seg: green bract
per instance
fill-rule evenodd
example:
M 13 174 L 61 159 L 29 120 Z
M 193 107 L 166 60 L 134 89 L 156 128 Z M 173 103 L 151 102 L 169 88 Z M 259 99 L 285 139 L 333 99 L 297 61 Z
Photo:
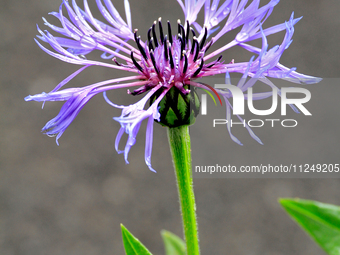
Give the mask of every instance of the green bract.
M 186 95 L 180 92 L 180 90 L 173 86 L 160 102 L 159 105 L 160 120 L 159 123 L 164 126 L 171 127 L 178 127 L 184 125 L 190 125 L 194 124 L 197 116 L 199 114 L 200 104 L 199 98 L 196 92 L 196 89 L 192 87 L 190 88 L 190 92 Z M 160 96 L 163 90 L 158 90 L 150 99 L 150 105 Z M 185 85 L 185 89 L 189 89 L 189 85 Z

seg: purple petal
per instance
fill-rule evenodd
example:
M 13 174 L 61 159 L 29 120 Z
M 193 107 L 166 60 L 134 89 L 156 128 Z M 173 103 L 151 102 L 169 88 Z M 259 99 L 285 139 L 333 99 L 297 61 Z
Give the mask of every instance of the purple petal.
M 146 132 L 145 157 L 145 161 L 147 165 L 151 171 L 156 172 L 151 166 L 151 155 L 152 151 L 153 135 L 153 127 L 154 119 L 151 115 L 148 120 Z

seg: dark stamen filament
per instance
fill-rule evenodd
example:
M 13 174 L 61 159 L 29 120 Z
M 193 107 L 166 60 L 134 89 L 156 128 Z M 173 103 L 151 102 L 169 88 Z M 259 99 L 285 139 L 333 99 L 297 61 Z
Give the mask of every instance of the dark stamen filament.
M 178 37 L 181 42 L 181 52 L 183 52 L 185 48 L 185 44 L 183 39 L 181 35 L 179 34 L 178 33 Z
M 178 33 L 181 34 L 182 37 L 185 43 L 186 43 L 185 39 L 186 37 L 184 28 L 182 24 L 178 23 L 178 31 L 179 29 Z
M 207 27 L 205 27 L 204 30 L 204 34 L 200 45 L 200 49 L 202 49 L 204 46 L 207 36 Z
M 136 43 L 137 41 L 137 35 L 138 29 L 135 29 L 134 32 L 134 39 Z
M 198 58 L 198 55 L 200 51 L 199 45 L 197 41 L 196 51 L 195 54 L 193 62 L 194 61 L 195 63 Z
M 189 35 L 190 29 L 189 22 L 188 19 L 186 23 L 187 23 L 186 37 L 186 43 L 188 43 L 189 39 Z
M 123 66 L 116 60 L 115 56 L 112 60 L 114 61 L 117 66 Z
M 149 51 L 154 50 L 153 43 L 153 39 L 152 37 L 149 41 Z
M 151 40 L 151 35 L 152 27 L 150 27 L 148 31 L 147 36 L 149 43 Z
M 131 58 L 133 62 L 133 63 L 137 68 L 139 70 L 143 73 L 144 72 L 142 67 L 138 64 L 133 55 L 133 51 L 131 51 Z
M 159 18 L 158 23 L 159 21 L 159 26 L 160 38 L 160 42 L 163 43 L 164 41 L 164 37 L 162 25 L 161 20 L 161 18 Z
M 149 59 L 148 58 L 144 49 L 141 45 L 140 42 L 140 35 L 137 39 L 137 45 L 139 49 L 145 60 Z
M 193 35 L 193 37 L 196 37 L 196 32 L 195 34 L 194 28 L 193 30 L 190 26 L 190 29 Z
M 153 51 L 151 51 L 150 54 L 151 59 L 156 72 L 158 75 L 159 77 L 159 71 L 156 65 L 156 64 L 154 56 Z
M 173 43 L 172 34 L 170 22 L 168 20 L 167 24 L 168 22 L 168 27 L 169 41 L 172 45 Z
M 195 77 L 199 74 L 203 67 L 204 62 L 203 59 L 201 59 L 201 63 L 199 67 L 195 72 L 193 75 L 193 77 Z
M 167 37 L 166 35 L 163 42 L 164 48 L 164 56 L 166 60 L 167 62 L 169 58 L 168 56 L 167 41 Z
M 154 40 L 155 46 L 156 49 L 158 46 L 158 42 L 155 30 L 155 27 L 156 21 L 155 21 L 152 27 L 152 32 Z
M 212 67 L 222 59 L 222 55 L 220 55 L 217 60 L 212 63 L 211 65 L 207 66 L 207 68 L 211 68 Z
M 187 70 L 188 66 L 188 59 L 186 54 L 184 52 L 183 54 L 185 59 L 184 64 L 183 70 L 183 74 L 185 74 Z
M 178 24 L 178 34 L 181 34 L 181 30 L 180 26 L 181 22 L 178 18 L 177 22 Z
M 171 49 L 171 45 L 169 45 L 169 53 L 170 63 L 171 69 L 174 69 L 174 63 L 172 54 Z
M 197 38 L 195 36 L 193 39 L 192 47 L 190 53 L 191 54 L 193 55 L 194 53 L 195 46 L 196 44 L 196 49 L 199 45 L 198 44 Z

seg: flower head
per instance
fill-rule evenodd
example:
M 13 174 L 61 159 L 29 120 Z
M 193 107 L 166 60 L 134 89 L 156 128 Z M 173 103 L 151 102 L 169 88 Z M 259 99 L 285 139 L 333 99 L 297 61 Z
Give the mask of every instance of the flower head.
M 174 24 L 157 19 L 145 34 L 147 40 L 143 40 L 138 30 L 132 28 L 129 0 L 124 0 L 126 22 L 120 15 L 110 0 L 96 0 L 97 5 L 107 23 L 100 21 L 93 16 L 86 0 L 84 0 L 84 9 L 79 8 L 75 0 L 70 1 L 64 0 L 58 12 L 49 13 L 60 20 L 60 26 L 53 25 L 43 18 L 45 25 L 61 36 L 55 36 L 38 28 L 40 41 L 50 44 L 51 49 L 46 48 L 37 39 L 36 41 L 40 48 L 50 55 L 66 62 L 82 66 L 79 70 L 69 76 L 50 92 L 26 97 L 25 101 L 66 101 L 58 115 L 47 123 L 43 129 L 48 136 L 56 136 L 57 141 L 85 104 L 98 93 L 104 93 L 105 100 L 111 105 L 122 110 L 121 116 L 113 118 L 121 124 L 116 140 L 116 149 L 119 153 L 118 145 L 124 132 L 129 136 L 123 152 L 127 164 L 129 150 L 135 143 L 136 136 L 143 120 L 147 119 L 145 158 L 146 163 L 151 171 L 151 157 L 154 120 L 168 126 L 175 126 L 191 124 L 197 115 L 199 104 L 195 91 L 196 87 L 207 89 L 222 97 L 226 103 L 227 119 L 230 119 L 232 106 L 229 102 L 232 93 L 222 90 L 214 90 L 211 86 L 194 81 L 200 78 L 225 73 L 228 81 L 230 73 L 235 72 L 244 74 L 238 85 L 244 92 L 259 80 L 273 88 L 280 96 L 280 91 L 267 77 L 284 79 L 299 83 L 315 83 L 321 79 L 297 73 L 294 68 L 288 68 L 279 63 L 280 57 L 291 43 L 295 24 L 301 19 L 292 15 L 288 21 L 263 30 L 262 25 L 279 1 L 273 0 L 260 7 L 260 0 L 227 0 L 223 1 L 197 0 L 177 0 L 184 13 L 184 23 L 179 20 Z M 90 66 L 101 66 L 120 70 L 136 74 L 104 81 L 78 88 L 62 88 L 75 76 Z M 113 103 L 106 97 L 106 91 L 121 88 L 131 88 L 136 87 L 132 90 L 128 89 L 128 94 L 135 95 L 147 93 L 139 102 L 126 106 L 120 106 Z M 225 61 L 222 54 L 233 46 L 239 46 L 255 55 L 247 62 L 238 62 L 234 60 Z M 212 52 L 211 46 L 230 31 L 240 27 L 241 28 L 235 38 Z M 266 36 L 285 30 L 285 35 L 282 44 L 269 49 Z M 101 51 L 103 61 L 89 60 L 85 56 L 94 50 Z M 256 39 L 262 39 L 262 47 L 258 48 L 248 43 Z M 255 99 L 266 98 L 275 92 L 254 94 Z M 196 22 L 198 13 L 204 10 L 204 24 Z M 238 143 L 242 143 L 232 134 L 228 123 L 227 128 L 232 139 Z M 247 127 L 251 136 L 260 143 L 260 139 Z M 150 100 L 150 107 L 145 105 Z M 65 9 L 68 17 L 64 15 Z

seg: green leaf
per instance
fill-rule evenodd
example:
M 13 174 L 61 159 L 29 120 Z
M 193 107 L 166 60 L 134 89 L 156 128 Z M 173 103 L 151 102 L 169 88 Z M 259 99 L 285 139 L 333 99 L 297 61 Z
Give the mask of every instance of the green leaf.
M 166 255 L 184 255 L 186 254 L 186 250 L 185 243 L 181 238 L 174 234 L 168 231 L 164 230 L 161 232 L 164 243 Z
M 333 255 L 340 255 L 340 207 L 335 205 L 327 204 L 322 203 L 314 201 L 297 199 L 280 199 L 279 201 L 291 217 L 314 239 L 328 254 Z
M 125 249 L 126 255 L 152 255 L 146 247 L 136 238 L 121 224 L 122 235 L 124 247 Z

